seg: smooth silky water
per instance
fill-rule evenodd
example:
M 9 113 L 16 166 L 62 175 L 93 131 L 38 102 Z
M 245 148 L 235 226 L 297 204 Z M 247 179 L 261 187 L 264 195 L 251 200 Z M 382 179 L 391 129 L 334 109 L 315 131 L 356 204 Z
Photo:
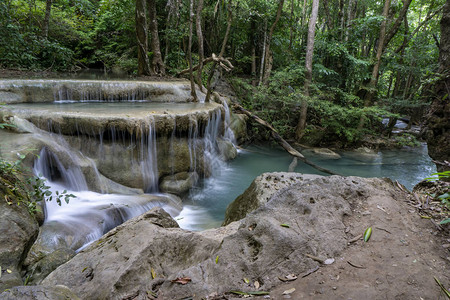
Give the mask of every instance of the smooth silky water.
M 279 147 L 263 146 L 251 146 L 240 151 L 236 159 L 228 163 L 219 175 L 213 178 L 205 179 L 199 187 L 192 191 L 190 197 L 184 201 L 184 208 L 176 219 L 181 227 L 191 230 L 201 230 L 220 226 L 224 219 L 224 214 L 228 204 L 245 191 L 255 177 L 265 172 L 276 172 L 287 171 L 293 158 Z M 419 147 L 399 150 L 384 150 L 370 156 L 359 154 L 355 152 L 339 152 L 341 159 L 324 159 L 319 156 L 308 156 L 307 158 L 319 165 L 346 176 L 375 177 L 388 177 L 399 182 L 411 190 L 413 186 L 436 171 L 435 167 L 427 153 L 426 145 L 424 144 Z M 294 172 L 313 174 L 326 175 L 307 165 L 299 162 Z

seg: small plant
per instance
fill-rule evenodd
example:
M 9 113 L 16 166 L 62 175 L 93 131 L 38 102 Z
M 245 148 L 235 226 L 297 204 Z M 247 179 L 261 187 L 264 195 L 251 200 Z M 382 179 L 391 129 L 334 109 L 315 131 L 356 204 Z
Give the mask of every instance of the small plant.
M 428 177 L 424 179 L 430 182 L 434 181 L 441 180 L 448 178 L 450 178 L 450 171 L 442 171 L 444 172 L 439 172 L 431 174 L 432 176 L 436 176 L 434 177 Z
M 399 146 L 404 147 L 404 146 L 411 147 L 416 147 L 420 146 L 420 142 L 417 140 L 415 136 L 407 133 L 404 133 L 395 138 L 395 140 Z
M 67 190 L 55 192 L 56 196 L 50 191 L 50 187 L 46 185 L 46 180 L 40 177 L 38 177 L 23 169 L 22 162 L 26 156 L 22 154 L 18 154 L 18 159 L 13 162 L 0 158 L 0 187 L 3 191 L 5 195 L 5 199 L 9 205 L 12 205 L 15 201 L 17 205 L 25 205 L 30 213 L 33 214 L 36 212 L 37 203 L 44 200 L 51 201 L 54 199 L 60 206 L 63 199 L 67 204 L 70 199 L 76 197 L 72 194 L 68 194 Z
M 450 190 L 447 190 L 447 191 L 439 195 L 434 194 L 430 195 L 432 197 L 437 200 L 441 202 L 442 206 L 443 206 L 448 210 L 450 210 Z M 442 171 L 444 172 L 439 172 L 431 174 L 434 177 L 430 177 L 424 179 L 428 181 L 431 182 L 450 178 L 450 171 Z M 450 223 L 450 218 L 446 218 L 440 222 L 441 225 L 445 224 Z

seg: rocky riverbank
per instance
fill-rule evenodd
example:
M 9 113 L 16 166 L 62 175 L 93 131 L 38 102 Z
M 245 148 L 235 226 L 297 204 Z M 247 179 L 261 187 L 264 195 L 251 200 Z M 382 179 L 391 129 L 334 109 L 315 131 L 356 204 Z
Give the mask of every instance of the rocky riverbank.
M 67 287 L 81 299 L 208 299 L 228 299 L 246 294 L 259 294 L 272 299 L 284 299 L 287 293 L 292 299 L 421 299 L 439 299 L 441 291 L 434 278 L 438 279 L 445 287 L 450 285 L 449 269 L 448 228 L 440 231 L 427 219 L 420 218 L 413 207 L 414 197 L 399 185 L 387 179 L 306 175 L 295 173 L 266 173 L 258 177 L 245 193 L 232 204 L 227 212 L 228 225 L 215 229 L 198 232 L 192 232 L 180 229 L 175 221 L 161 209 L 154 209 L 117 227 L 50 274 L 36 289 L 45 290 L 62 285 Z M 18 287 L 0 295 L 1 299 L 39 299 L 29 297 L 30 287 Z M 366 243 L 362 239 L 362 234 L 368 227 L 372 227 L 372 236 Z M 52 296 L 43 299 L 64 299 Z

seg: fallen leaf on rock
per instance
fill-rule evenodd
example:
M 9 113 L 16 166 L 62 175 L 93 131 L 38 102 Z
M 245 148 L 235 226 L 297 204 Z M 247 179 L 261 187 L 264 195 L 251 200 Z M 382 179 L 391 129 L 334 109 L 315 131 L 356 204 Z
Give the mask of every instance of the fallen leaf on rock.
M 177 278 L 171 281 L 173 283 L 178 283 L 184 285 L 191 281 L 191 279 L 187 277 L 179 277 L 181 278 Z
M 249 279 L 245 278 L 243 278 L 243 281 L 247 284 L 251 283 L 250 282 Z
M 13 272 L 9 269 L 8 269 L 5 271 L 9 274 L 11 274 Z
M 155 279 L 156 277 L 156 273 L 154 269 L 152 267 L 151 269 L 151 273 L 152 279 Z
M 372 231 L 372 227 L 369 227 L 365 230 L 364 235 L 364 241 L 367 242 L 368 242 L 371 236 Z
M 286 228 L 290 228 L 291 227 L 287 224 L 281 224 L 281 226 Z
M 295 288 L 291 288 L 291 289 L 286 290 L 281 294 L 285 295 L 292 294 L 296 289 Z
M 216 264 L 218 264 L 219 259 L 219 255 L 217 255 L 215 261 Z

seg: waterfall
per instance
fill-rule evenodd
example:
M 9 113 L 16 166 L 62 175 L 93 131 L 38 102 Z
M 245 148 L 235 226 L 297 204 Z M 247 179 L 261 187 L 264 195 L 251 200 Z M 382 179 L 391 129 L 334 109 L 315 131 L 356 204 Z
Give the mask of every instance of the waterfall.
M 42 148 L 38 157 L 35 162 L 34 167 L 34 173 L 39 176 L 44 177 L 50 181 L 55 182 L 59 182 L 68 189 L 75 191 L 81 191 L 88 190 L 88 186 L 82 171 L 79 166 L 73 166 L 66 168 L 64 166 L 60 161 L 57 156 L 50 151 L 46 147 Z
M 140 154 L 142 174 L 144 183 L 144 188 L 145 192 L 157 192 L 159 189 L 158 185 L 159 181 L 158 174 L 157 155 L 156 134 L 154 128 L 154 120 L 149 116 L 148 125 L 148 133 L 146 136 L 142 133 L 140 148 L 141 146 Z
M 59 206 L 54 201 L 46 203 L 47 218 L 42 228 L 48 244 L 53 242 L 55 250 L 61 241 L 68 247 L 78 250 L 119 224 L 156 206 L 161 206 L 175 218 L 182 210 L 180 198 L 169 194 L 158 194 L 160 180 L 177 174 L 190 173 L 194 185 L 200 176 L 204 179 L 220 173 L 226 168 L 223 152 L 225 148 L 218 145 L 224 141 L 234 142 L 234 135 L 228 127 L 230 122 L 229 109 L 226 103 L 186 103 L 190 99 L 189 85 L 184 83 L 114 82 L 63 80 L 42 80 L 0 81 L 0 93 L 4 88 L 17 94 L 9 103 L 34 102 L 30 103 L 11 104 L 11 114 L 29 120 L 26 126 L 44 146 L 34 164 L 34 173 L 46 178 L 52 192 L 66 190 L 77 197 Z

